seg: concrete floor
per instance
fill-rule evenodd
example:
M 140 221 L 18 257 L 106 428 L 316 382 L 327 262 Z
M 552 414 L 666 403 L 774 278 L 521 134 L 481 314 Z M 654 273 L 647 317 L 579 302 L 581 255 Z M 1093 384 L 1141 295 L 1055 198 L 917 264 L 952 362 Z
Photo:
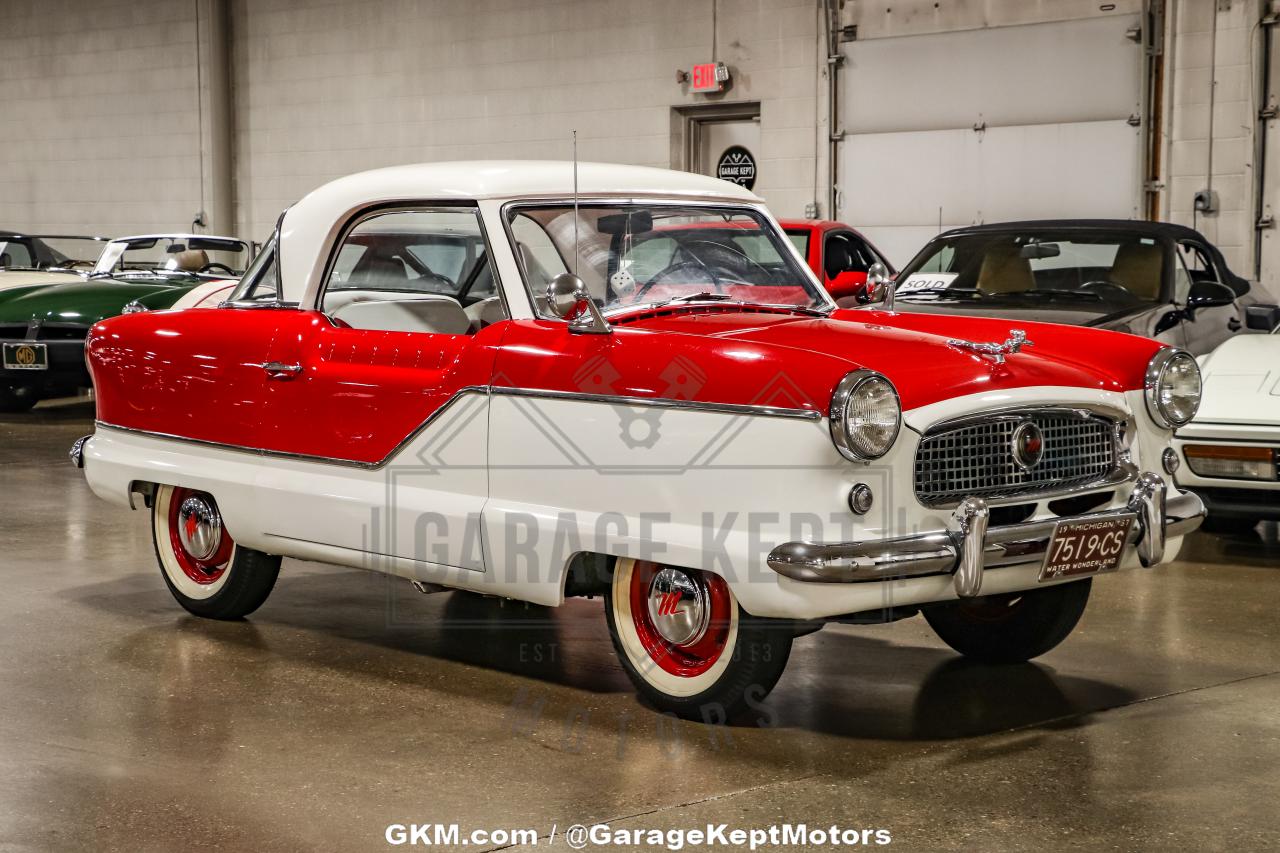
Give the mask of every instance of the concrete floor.
M 74 438 L 91 431 L 91 405 L 81 402 L 0 418 L 0 578 L 0 851 L 383 850 L 388 823 L 459 823 L 465 828 L 535 828 L 545 835 L 576 823 L 608 822 L 616 828 L 694 828 L 710 821 L 748 829 L 783 822 L 890 830 L 895 850 L 1150 849 L 1257 850 L 1280 847 L 1280 547 L 1273 524 L 1246 538 L 1192 537 L 1176 565 L 1100 579 L 1083 623 L 1065 644 L 1036 663 L 1006 669 L 969 665 L 941 645 L 920 618 L 873 628 L 834 627 L 797 641 L 788 671 L 768 702 L 776 726 L 715 729 L 671 721 L 639 704 L 613 655 L 598 601 L 575 601 L 557 610 L 527 609 L 458 594 L 417 595 L 402 580 L 288 561 L 272 599 L 247 622 L 218 623 L 189 618 L 170 598 L 154 565 L 146 513 L 126 513 L 93 498 L 64 453 Z

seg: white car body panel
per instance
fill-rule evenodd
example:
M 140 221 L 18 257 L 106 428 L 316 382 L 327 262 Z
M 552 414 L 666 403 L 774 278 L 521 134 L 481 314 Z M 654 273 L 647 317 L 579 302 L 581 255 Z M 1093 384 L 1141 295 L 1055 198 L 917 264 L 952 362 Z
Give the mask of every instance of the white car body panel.
M 26 287 L 79 283 L 85 281 L 85 276 L 79 274 L 67 272 L 54 272 L 35 270 L 15 270 L 11 271 L 0 271 L 0 292 L 13 289 Z
M 134 482 L 175 483 L 209 492 L 218 499 L 228 531 L 240 544 L 270 553 L 340 564 L 548 605 L 562 604 L 567 562 L 578 551 L 645 558 L 722 574 L 747 612 L 760 616 L 812 619 L 891 606 L 955 599 L 951 575 L 849 584 L 815 584 L 792 580 L 771 570 L 764 560 L 773 546 L 798 539 L 846 541 L 949 530 L 950 510 L 925 508 L 914 497 L 912 462 L 921 429 L 938 420 L 992 407 L 991 395 L 973 395 L 905 413 L 908 425 L 889 454 L 872 464 L 847 462 L 833 448 L 826 420 L 750 416 L 682 409 L 658 409 L 662 460 L 647 449 L 639 466 L 636 448 L 625 440 L 622 419 L 637 408 L 593 401 L 465 393 L 378 468 L 258 455 L 250 452 L 100 427 L 86 447 L 85 472 L 95 494 L 128 505 Z M 1077 389 L 1020 389 L 1010 404 L 1106 404 L 1129 414 L 1139 434 L 1130 452 L 1141 470 L 1157 470 L 1165 435 L 1146 416 L 1142 393 L 1114 394 Z M 1010 591 L 1038 587 L 1037 571 L 1023 566 L 987 570 L 983 591 Z M 877 494 L 874 509 L 861 519 L 848 512 L 847 492 L 856 482 L 867 482 Z M 416 544 L 415 526 L 429 516 L 431 547 Z M 1123 507 L 1129 491 L 1122 486 L 1103 508 Z M 1169 539 L 1165 559 L 1175 558 L 1182 539 Z M 1052 518 L 1044 497 L 1031 518 Z M 1139 565 L 1131 552 L 1121 568 Z M 478 518 L 483 517 L 483 539 L 477 542 Z
M 1266 335 L 1237 335 L 1200 360 L 1204 389 L 1201 406 L 1194 420 L 1176 432 L 1174 443 L 1181 457 L 1182 464 L 1177 474 L 1177 482 L 1184 487 L 1218 488 L 1264 492 L 1280 492 L 1280 481 L 1271 481 L 1201 476 L 1192 471 L 1185 454 L 1186 444 L 1257 445 L 1280 447 L 1280 333 Z

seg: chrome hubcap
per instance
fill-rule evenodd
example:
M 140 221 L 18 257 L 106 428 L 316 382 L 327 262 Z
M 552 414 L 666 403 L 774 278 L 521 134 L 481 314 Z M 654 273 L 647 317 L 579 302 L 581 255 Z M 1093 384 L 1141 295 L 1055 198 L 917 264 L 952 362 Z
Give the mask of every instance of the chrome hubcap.
M 216 509 L 210 502 L 199 496 L 190 496 L 185 499 L 180 506 L 178 514 L 178 536 L 183 547 L 195 560 L 208 560 L 215 555 L 222 540 L 222 521 Z
M 682 571 L 667 567 L 658 572 L 651 583 L 648 596 L 648 608 L 652 624 L 663 639 L 675 645 L 686 646 L 696 642 L 705 634 L 710 616 L 710 609 L 705 588 Z

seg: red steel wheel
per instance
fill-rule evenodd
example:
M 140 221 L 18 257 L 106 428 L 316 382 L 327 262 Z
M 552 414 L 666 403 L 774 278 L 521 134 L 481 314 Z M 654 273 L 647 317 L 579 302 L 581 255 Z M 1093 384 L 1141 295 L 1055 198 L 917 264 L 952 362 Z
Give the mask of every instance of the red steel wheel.
M 665 671 L 679 677 L 689 678 L 706 673 L 718 661 L 725 651 L 734 619 L 733 598 L 725 581 L 719 576 L 701 572 L 689 572 L 648 562 L 637 562 L 631 574 L 630 593 L 630 610 L 634 628 L 651 660 Z
M 237 545 L 225 527 L 216 501 L 210 493 L 185 487 L 158 486 L 152 508 L 153 540 L 157 557 L 166 584 L 177 601 L 193 614 L 215 619 L 236 619 L 258 608 L 270 593 L 278 576 L 280 558 Z
M 173 489 L 168 508 L 170 543 L 175 558 L 184 574 L 195 583 L 202 585 L 214 584 L 226 573 L 234 550 L 234 542 L 223 526 L 215 501 L 210 495 L 190 489 L 178 487 Z
M 722 722 L 741 713 L 755 701 L 762 700 L 776 683 L 786 664 L 793 636 L 790 624 L 755 618 L 742 611 L 726 579 L 713 573 L 620 557 L 616 562 L 606 604 L 607 621 L 620 662 L 637 689 L 658 708 L 688 717 Z

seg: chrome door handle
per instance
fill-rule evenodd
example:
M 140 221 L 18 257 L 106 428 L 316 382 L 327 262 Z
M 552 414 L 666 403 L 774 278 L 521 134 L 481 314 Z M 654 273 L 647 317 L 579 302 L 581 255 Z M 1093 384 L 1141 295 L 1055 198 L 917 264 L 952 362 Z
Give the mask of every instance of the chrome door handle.
M 275 379 L 291 379 L 302 372 L 302 366 L 299 364 L 286 364 L 279 362 L 269 362 L 258 365 L 268 373 L 268 378 Z

